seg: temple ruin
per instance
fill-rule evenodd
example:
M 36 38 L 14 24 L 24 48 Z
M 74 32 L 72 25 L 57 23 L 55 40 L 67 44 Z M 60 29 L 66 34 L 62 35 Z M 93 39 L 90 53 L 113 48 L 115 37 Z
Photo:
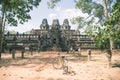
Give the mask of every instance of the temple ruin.
M 40 29 L 32 29 L 30 32 L 30 34 L 23 34 L 25 33 L 21 34 L 18 33 L 14 34 L 10 34 L 9 31 L 6 35 L 5 33 L 5 37 L 7 45 L 6 47 L 9 48 L 13 47 L 17 49 L 23 48 L 26 45 L 24 44 L 29 44 L 30 46 L 30 50 L 49 51 L 47 50 L 49 50 L 66 51 L 70 49 L 72 46 L 74 50 L 77 50 L 79 46 L 80 47 L 85 49 L 88 48 L 96 48 L 95 46 L 95 42 L 90 36 L 86 35 L 81 35 L 79 30 L 71 30 L 71 25 L 70 27 L 68 19 L 66 19 L 64 20 L 62 25 L 59 24 L 59 20 L 58 19 L 54 19 L 51 25 L 49 25 L 47 19 L 43 19 L 42 23 L 40 25 Z

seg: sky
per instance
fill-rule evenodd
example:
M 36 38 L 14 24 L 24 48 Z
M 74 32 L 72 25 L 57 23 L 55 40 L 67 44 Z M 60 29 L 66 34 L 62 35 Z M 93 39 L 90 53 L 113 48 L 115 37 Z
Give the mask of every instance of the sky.
M 40 4 L 37 8 L 35 8 L 30 12 L 31 18 L 28 22 L 26 22 L 23 24 L 22 25 L 20 24 L 16 27 L 11 26 L 7 25 L 6 28 L 6 29 L 11 31 L 13 30 L 17 32 L 24 33 L 22 32 L 30 31 L 32 29 L 40 29 L 40 24 L 41 24 L 43 19 L 46 18 L 48 20 L 48 24 L 51 25 L 54 18 L 55 19 L 59 19 L 60 26 L 61 25 L 63 24 L 63 20 L 66 19 L 70 20 L 72 18 L 78 16 L 86 16 L 86 14 L 83 14 L 79 9 L 75 9 L 74 7 L 75 5 L 74 0 L 61 0 L 61 2 L 57 3 L 57 6 L 53 9 L 48 9 L 47 2 L 49 0 L 42 0 Z M 71 29 L 75 29 L 76 31 L 77 27 L 77 26 L 71 24 L 70 21 L 69 22 L 71 26 Z

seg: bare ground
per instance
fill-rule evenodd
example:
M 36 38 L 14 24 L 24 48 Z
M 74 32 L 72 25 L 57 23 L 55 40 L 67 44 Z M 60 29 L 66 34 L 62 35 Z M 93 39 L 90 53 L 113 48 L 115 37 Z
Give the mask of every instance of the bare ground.
M 16 54 L 16 58 L 15 60 L 11 59 L 11 55 L 7 53 L 2 55 L 2 59 L 0 62 L 0 80 L 120 80 L 120 52 L 114 53 L 112 59 L 112 68 L 108 68 L 107 61 L 105 54 L 100 52 L 101 51 L 92 51 L 92 60 L 90 61 L 87 60 L 87 56 L 86 51 L 82 51 L 82 56 L 80 57 L 76 57 L 70 54 L 68 54 L 61 52 L 61 55 L 63 55 L 67 57 L 68 61 L 68 68 L 69 74 L 63 74 L 63 70 L 62 69 L 58 70 L 54 69 L 52 65 L 52 62 L 57 55 L 56 56 L 56 52 L 39 52 L 41 53 L 34 52 L 33 55 L 29 54 L 30 53 L 25 53 L 25 58 L 23 59 L 21 59 L 21 55 L 18 51 Z

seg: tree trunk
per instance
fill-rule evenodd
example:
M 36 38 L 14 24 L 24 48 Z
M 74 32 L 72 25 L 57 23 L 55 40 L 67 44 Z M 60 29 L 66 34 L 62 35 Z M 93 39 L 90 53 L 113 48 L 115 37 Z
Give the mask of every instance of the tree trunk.
M 2 48 L 2 35 L 1 31 L 2 31 L 0 26 L 0 58 L 1 60 Z
M 108 4 L 106 2 L 107 0 L 102 0 L 103 2 L 104 13 L 105 19 L 109 18 L 108 13 L 107 5 L 109 6 L 109 10 L 110 8 L 110 1 L 108 0 L 109 4 L 108 2 Z M 112 37 L 110 36 L 109 38 L 110 42 L 109 40 L 110 44 L 109 42 L 110 46 L 111 47 L 109 47 L 112 52 L 112 49 L 116 48 L 114 47 L 114 43 Z
M 1 60 L 2 48 L 2 26 L 0 22 L 0 58 Z
M 115 48 L 115 46 L 112 38 L 110 36 L 110 50 L 116 49 Z
M 103 2 L 104 14 L 104 15 L 107 20 L 108 16 L 108 12 L 107 7 L 106 0 L 102 0 Z
M 5 25 L 5 19 L 4 21 L 5 17 L 5 10 L 3 10 L 2 15 L 2 17 L 0 19 L 0 58 L 1 60 L 2 48 L 2 41 L 4 34 L 3 32 L 4 30 L 3 26 Z

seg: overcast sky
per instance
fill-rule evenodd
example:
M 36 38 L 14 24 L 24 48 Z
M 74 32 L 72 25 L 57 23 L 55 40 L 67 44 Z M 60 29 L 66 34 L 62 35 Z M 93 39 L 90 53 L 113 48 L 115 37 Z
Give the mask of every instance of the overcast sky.
M 75 5 L 74 0 L 61 0 L 54 9 L 48 9 L 47 2 L 47 0 L 42 0 L 39 6 L 37 7 L 39 8 L 34 8 L 33 12 L 32 10 L 30 14 L 31 16 L 31 20 L 30 20 L 22 25 L 18 25 L 17 27 L 13 27 L 7 26 L 6 29 L 9 30 L 14 30 L 14 31 L 22 33 L 28 31 L 32 29 L 37 29 L 41 28 L 39 27 L 41 23 L 44 18 L 47 18 L 49 26 L 50 24 L 51 26 L 53 19 L 59 19 L 60 25 L 62 25 L 63 21 L 63 20 L 67 18 L 68 20 L 74 17 L 79 16 L 86 16 L 86 14 L 82 14 L 80 10 L 74 8 Z M 72 29 L 77 29 L 77 26 L 75 26 L 70 23 Z

